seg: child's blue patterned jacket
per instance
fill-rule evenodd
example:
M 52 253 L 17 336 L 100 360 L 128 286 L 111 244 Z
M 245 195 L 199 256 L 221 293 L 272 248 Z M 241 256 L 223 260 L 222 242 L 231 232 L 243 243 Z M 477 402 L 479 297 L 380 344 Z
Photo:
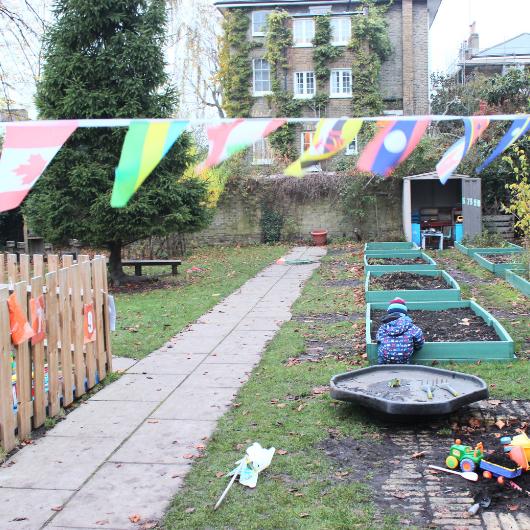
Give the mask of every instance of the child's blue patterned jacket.
M 406 315 L 399 316 L 399 318 L 390 320 L 393 317 L 390 315 L 384 319 L 382 324 L 377 333 L 378 349 L 378 360 L 379 364 L 405 364 L 409 363 L 411 357 L 414 352 L 422 348 L 424 342 L 423 332 L 418 326 L 414 325 L 410 317 Z

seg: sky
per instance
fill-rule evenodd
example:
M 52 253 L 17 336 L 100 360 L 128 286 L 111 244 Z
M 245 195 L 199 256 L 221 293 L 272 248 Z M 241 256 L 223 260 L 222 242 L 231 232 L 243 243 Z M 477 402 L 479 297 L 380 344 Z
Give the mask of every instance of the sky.
M 525 32 L 530 32 L 530 0 L 442 0 L 437 16 L 431 28 L 430 41 L 430 66 L 432 72 L 446 71 L 457 58 L 461 42 L 468 38 L 470 24 L 476 21 L 476 30 L 479 35 L 479 46 L 481 50 L 500 43 Z

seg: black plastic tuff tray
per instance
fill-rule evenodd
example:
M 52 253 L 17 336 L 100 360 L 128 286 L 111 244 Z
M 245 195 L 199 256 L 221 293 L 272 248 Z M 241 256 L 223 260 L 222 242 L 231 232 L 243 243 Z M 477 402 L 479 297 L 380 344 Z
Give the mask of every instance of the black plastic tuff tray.
M 406 416 L 432 416 L 448 414 L 465 405 L 488 398 L 488 386 L 483 380 L 475 376 L 443 369 L 416 365 L 380 365 L 366 368 L 334 376 L 330 384 L 330 394 L 334 399 L 356 403 L 366 407 L 389 415 Z M 428 394 L 421 388 L 428 384 L 433 388 L 432 399 L 428 399 Z M 453 396 L 450 391 L 438 387 L 447 383 L 459 395 Z M 388 384 L 395 380 L 399 380 L 399 386 L 392 386 Z

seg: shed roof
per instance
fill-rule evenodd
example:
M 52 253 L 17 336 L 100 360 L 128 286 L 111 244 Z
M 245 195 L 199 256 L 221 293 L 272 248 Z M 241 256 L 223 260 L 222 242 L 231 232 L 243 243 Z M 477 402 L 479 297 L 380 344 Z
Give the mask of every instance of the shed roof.
M 530 33 L 523 33 L 506 41 L 489 48 L 483 50 L 477 53 L 474 57 L 500 57 L 518 55 L 530 55 Z

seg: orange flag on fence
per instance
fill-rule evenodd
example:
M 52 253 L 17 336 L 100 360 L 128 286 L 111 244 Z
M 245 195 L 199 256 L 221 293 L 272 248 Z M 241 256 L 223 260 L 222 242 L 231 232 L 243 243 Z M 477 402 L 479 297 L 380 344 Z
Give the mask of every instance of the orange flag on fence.
M 34 336 L 33 336 L 31 341 L 33 346 L 34 345 L 41 342 L 45 339 L 46 334 L 45 329 L 45 309 L 44 296 L 40 295 L 39 297 L 30 299 L 30 311 L 32 328 L 34 332 Z
M 95 317 L 93 304 L 84 304 L 84 342 L 85 344 L 96 341 Z
M 18 345 L 34 336 L 34 332 L 31 326 L 30 326 L 18 301 L 14 293 L 8 297 L 8 303 L 10 322 L 10 329 L 12 341 L 14 345 Z

